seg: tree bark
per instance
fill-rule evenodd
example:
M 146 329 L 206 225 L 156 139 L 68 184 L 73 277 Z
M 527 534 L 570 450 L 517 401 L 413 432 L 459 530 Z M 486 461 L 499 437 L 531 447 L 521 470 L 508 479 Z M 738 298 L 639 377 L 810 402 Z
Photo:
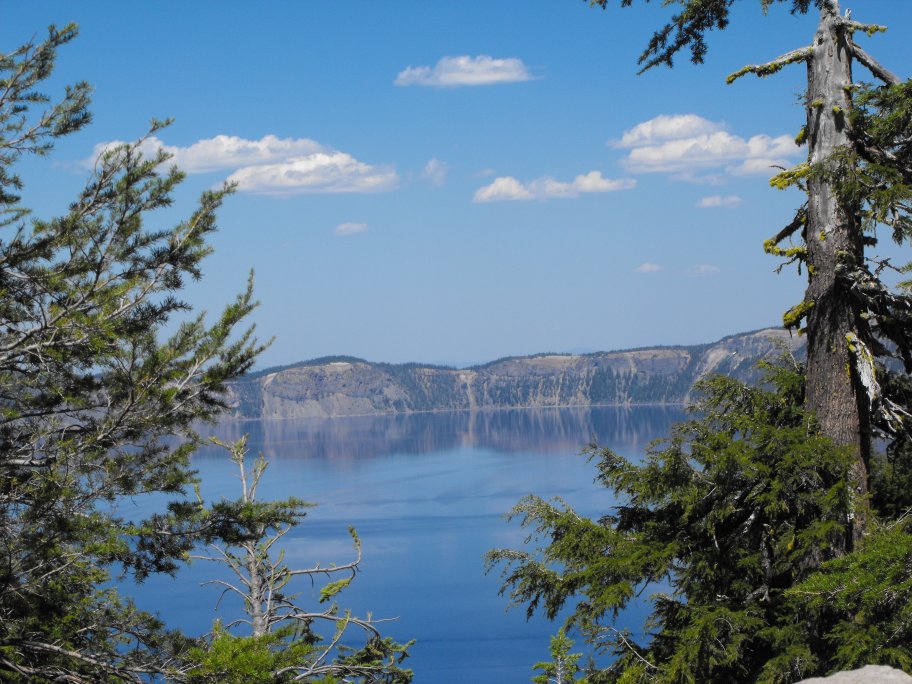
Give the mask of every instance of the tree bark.
M 856 542 L 868 518 L 866 499 L 868 489 L 867 466 L 870 453 L 870 410 L 865 392 L 861 391 L 848 346 L 847 333 L 857 333 L 860 311 L 850 295 L 847 284 L 838 277 L 839 272 L 863 261 L 862 233 L 857 208 L 852 201 L 839 196 L 834 176 L 837 167 L 832 155 L 839 149 L 850 147 L 849 112 L 852 106 L 850 89 L 852 84 L 850 35 L 840 20 L 838 1 L 822 8 L 820 21 L 808 62 L 807 125 L 811 174 L 808 180 L 808 217 L 806 237 L 809 280 L 805 301 L 811 305 L 807 321 L 808 351 L 807 365 L 806 406 L 816 414 L 821 432 L 838 444 L 849 446 L 856 452 L 849 479 L 858 502 L 852 526 L 852 540 Z

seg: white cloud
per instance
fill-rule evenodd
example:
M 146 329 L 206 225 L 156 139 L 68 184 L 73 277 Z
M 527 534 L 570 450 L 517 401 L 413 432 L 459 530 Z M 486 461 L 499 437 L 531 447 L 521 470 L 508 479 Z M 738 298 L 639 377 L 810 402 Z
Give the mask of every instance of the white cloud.
M 668 116 L 663 115 L 639 124 L 626 132 L 614 146 L 631 149 L 621 164 L 629 171 L 635 173 L 671 173 L 687 179 L 693 177 L 695 171 L 722 168 L 730 174 L 739 175 L 768 172 L 771 165 L 789 166 L 788 158 L 799 154 L 799 149 L 790 135 L 772 136 L 761 134 L 746 139 L 726 131 L 722 123 L 713 122 L 693 114 Z
M 204 139 L 186 147 L 167 145 L 155 136 L 151 136 L 142 143 L 141 149 L 146 156 L 151 156 L 161 149 L 173 157 L 170 161 L 187 173 L 202 173 L 219 170 L 235 169 L 244 166 L 269 163 L 326 150 L 323 146 L 311 139 L 301 138 L 296 139 L 290 138 L 281 139 L 273 135 L 267 135 L 258 140 L 243 139 L 237 136 L 218 135 L 212 138 Z M 117 141 L 95 145 L 91 163 L 107 149 L 124 143 Z
M 368 231 L 368 225 L 365 223 L 346 222 L 338 225 L 331 231 L 338 236 L 346 236 Z
M 693 267 L 688 270 L 688 273 L 695 275 L 711 275 L 719 272 L 721 270 L 717 266 L 709 264 L 701 264 Z
M 739 164 L 728 167 L 727 170 L 731 174 L 739 176 L 750 175 L 760 175 L 771 176 L 777 174 L 781 168 L 788 168 L 793 164 L 785 159 L 755 158 L 745 160 Z
M 642 147 L 631 150 L 623 165 L 630 171 L 642 173 L 659 172 L 682 172 L 700 168 L 708 168 L 726 165 L 733 169 L 740 163 L 750 159 L 779 159 L 797 152 L 792 137 L 785 135 L 774 138 L 764 135 L 757 135 L 747 140 L 723 131 L 711 134 L 670 141 L 658 145 Z
M 473 201 L 478 203 L 501 201 L 529 200 L 533 199 L 533 194 L 522 185 L 517 179 L 508 176 L 497 178 L 490 184 L 477 190 L 474 195 Z
M 434 67 L 424 66 L 415 67 L 409 66 L 397 75 L 394 85 L 401 86 L 417 85 L 422 86 L 449 87 L 474 86 L 527 81 L 533 78 L 521 60 L 517 58 L 496 59 L 486 55 L 473 56 L 446 56 L 440 59 Z
M 658 141 L 680 139 L 721 131 L 725 127 L 719 123 L 713 122 L 692 113 L 684 115 L 660 115 L 650 120 L 638 124 L 631 129 L 625 132 L 620 140 L 613 143 L 615 147 L 628 148 L 654 144 Z
M 421 174 L 422 178 L 434 186 L 440 187 L 445 184 L 448 171 L 448 164 L 437 159 L 433 158 L 427 162 Z
M 585 175 L 578 175 L 572 183 L 572 187 L 575 192 L 582 193 L 607 192 L 634 188 L 637 182 L 633 179 L 604 179 L 599 171 L 592 171 Z
M 664 266 L 650 262 L 645 262 L 637 267 L 633 270 L 637 273 L 653 273 L 658 272 L 664 270 Z
M 635 188 L 636 180 L 627 178 L 619 179 L 604 179 L 599 171 L 593 171 L 583 175 L 579 175 L 571 182 L 559 181 L 551 177 L 542 177 L 525 184 L 510 176 L 496 178 L 492 183 L 477 190 L 473 198 L 473 202 L 480 203 L 498 201 L 567 198 L 577 197 L 582 194 L 608 192 Z
M 715 195 L 702 198 L 695 206 L 699 208 L 719 208 L 717 207 L 732 208 L 742 204 L 742 199 L 735 195 L 722 196 L 720 195 Z
M 147 138 L 140 147 L 143 154 L 149 158 L 161 150 L 172 156 L 171 162 L 189 174 L 233 170 L 228 180 L 237 183 L 239 191 L 271 195 L 284 195 L 314 193 L 346 193 L 375 192 L 393 189 L 398 183 L 398 176 L 392 167 L 369 165 L 359 161 L 349 154 L 331 149 L 307 138 L 279 138 L 273 135 L 267 135 L 257 141 L 234 136 L 218 135 L 184 147 L 167 145 L 155 136 Z M 91 158 L 82 162 L 87 166 L 92 166 L 103 152 L 123 142 L 114 141 L 96 145 Z
M 398 177 L 395 171 L 388 167 L 375 167 L 359 161 L 348 154 L 340 152 L 321 152 L 301 157 L 292 158 L 276 164 L 249 166 L 239 169 L 229 176 L 228 181 L 237 183 L 239 191 L 270 195 L 313 194 L 320 193 L 352 193 L 375 192 L 393 189 L 398 184 Z

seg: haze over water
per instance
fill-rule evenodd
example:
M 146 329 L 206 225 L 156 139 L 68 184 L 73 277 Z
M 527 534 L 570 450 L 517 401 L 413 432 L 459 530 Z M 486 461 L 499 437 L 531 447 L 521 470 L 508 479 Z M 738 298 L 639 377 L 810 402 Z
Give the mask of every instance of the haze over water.
M 370 611 L 375 618 L 399 617 L 381 630 L 401 641 L 416 639 L 407 665 L 415 670 L 417 683 L 529 682 L 534 662 L 548 658 L 548 640 L 558 626 L 538 617 L 527 622 L 523 608 L 506 611 L 507 599 L 498 595 L 498 574 L 484 575 L 482 556 L 493 547 L 520 547 L 525 533 L 502 517 L 523 495 L 561 496 L 583 515 L 599 516 L 612 506 L 611 494 L 593 483 L 596 468 L 578 453 L 593 440 L 626 456 L 639 459 L 652 439 L 669 435 L 671 424 L 685 417 L 680 409 L 655 407 L 594 408 L 442 413 L 309 420 L 228 422 L 213 429 L 213 434 L 228 442 L 248 432 L 251 456 L 261 450 L 271 462 L 258 492 L 263 500 L 295 496 L 318 504 L 300 526 L 283 538 L 287 561 L 293 568 L 345 563 L 355 557 L 347 527 L 353 524 L 363 542 L 362 572 L 338 598 L 341 605 L 360 615 Z M 195 634 L 207 632 L 217 616 L 227 623 L 240 615 L 240 605 L 226 596 L 217 614 L 214 610 L 220 591 L 199 584 L 213 575 L 213 564 L 198 562 L 174 578 L 155 577 L 133 591 L 140 607 L 159 612 L 168 624 Z M 212 446 L 194 456 L 207 500 L 237 497 L 239 489 L 236 472 L 224 451 Z M 319 586 L 301 585 L 300 604 L 316 607 Z M 643 609 L 633 608 L 631 629 L 638 630 Z M 161 506 L 161 500 L 136 505 Z

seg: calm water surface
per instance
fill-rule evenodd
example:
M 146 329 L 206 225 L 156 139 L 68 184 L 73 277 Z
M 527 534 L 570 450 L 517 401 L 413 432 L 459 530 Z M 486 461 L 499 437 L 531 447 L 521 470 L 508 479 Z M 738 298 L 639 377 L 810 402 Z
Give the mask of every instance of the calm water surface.
M 610 493 L 593 484 L 594 467 L 578 452 L 593 440 L 631 458 L 640 458 L 651 439 L 667 436 L 671 424 L 684 416 L 678 409 L 650 407 L 559 409 L 421 414 L 399 416 L 226 423 L 210 430 L 225 441 L 249 433 L 251 453 L 262 451 L 271 462 L 259 489 L 261 499 L 295 496 L 318 504 L 304 522 L 285 537 L 286 560 L 296 568 L 347 562 L 354 556 L 346 528 L 354 524 L 363 542 L 363 570 L 338 601 L 358 614 L 397 618 L 382 630 L 401 641 L 416 639 L 409 662 L 419 684 L 528 682 L 533 662 L 547 658 L 549 637 L 557 626 L 537 617 L 528 622 L 522 609 L 507 610 L 507 600 L 499 596 L 497 575 L 484 576 L 482 556 L 493 547 L 520 547 L 524 533 L 501 517 L 525 494 L 563 497 L 580 513 L 592 516 L 605 512 L 612 504 Z M 219 590 L 199 585 L 214 572 L 211 564 L 198 562 L 174 578 L 153 578 L 135 590 L 138 606 L 161 614 L 167 623 L 197 634 L 208 632 L 216 616 L 227 622 L 239 616 L 239 604 L 225 599 L 216 613 Z M 235 498 L 240 490 L 235 471 L 223 450 L 208 448 L 194 457 L 206 499 Z M 300 603 L 307 605 L 319 590 L 302 585 Z M 161 505 L 160 501 L 134 503 L 138 509 Z M 641 609 L 630 610 L 638 627 Z

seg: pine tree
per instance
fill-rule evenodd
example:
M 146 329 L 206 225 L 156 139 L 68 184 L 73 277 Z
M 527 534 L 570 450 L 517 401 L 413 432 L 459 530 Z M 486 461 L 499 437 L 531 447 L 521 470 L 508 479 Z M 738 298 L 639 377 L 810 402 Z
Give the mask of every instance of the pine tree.
M 49 220 L 31 218 L 19 195 L 26 189 L 14 166 L 23 155 L 50 153 L 56 140 L 88 124 L 89 85 L 79 82 L 54 103 L 38 89 L 54 68 L 57 50 L 77 35 L 73 25 L 58 30 L 51 26 L 46 39 L 0 56 L 0 209 L 5 234 L 0 245 L 0 550 L 0 679 L 7 681 L 138 681 L 155 674 L 180 674 L 181 660 L 190 643 L 120 596 L 108 583 L 114 571 L 144 579 L 150 572 L 172 572 L 199 532 L 199 509 L 190 502 L 175 503 L 169 512 L 139 522 L 119 516 L 116 502 L 124 496 L 158 491 L 177 495 L 192 481 L 187 459 L 199 441 L 192 425 L 215 418 L 224 407 L 225 383 L 248 369 L 261 349 L 251 330 L 238 330 L 254 306 L 250 285 L 210 326 L 178 297 L 187 278 L 199 279 L 209 237 L 216 228 L 216 212 L 230 188 L 204 192 L 193 214 L 175 226 L 163 227 L 154 210 L 171 205 L 172 192 L 183 176 L 162 154 L 146 159 L 137 143 L 108 150 L 99 160 L 85 187 L 63 216 Z M 160 339 L 167 323 L 177 321 L 169 338 Z M 166 438 L 177 435 L 185 440 L 178 446 Z

